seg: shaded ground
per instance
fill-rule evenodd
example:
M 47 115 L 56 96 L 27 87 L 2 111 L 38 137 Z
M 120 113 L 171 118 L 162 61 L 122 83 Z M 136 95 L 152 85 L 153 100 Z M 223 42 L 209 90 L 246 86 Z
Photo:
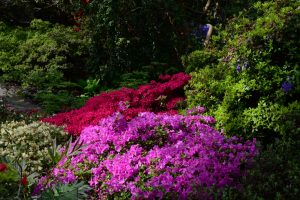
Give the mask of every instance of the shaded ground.
M 37 105 L 33 103 L 29 100 L 19 96 L 18 93 L 18 88 L 13 86 L 11 86 L 8 88 L 7 88 L 2 84 L 0 82 L 0 100 L 2 100 L 6 109 L 7 109 L 10 111 L 21 112 L 21 113 L 25 112 L 29 112 L 41 110 L 41 108 Z

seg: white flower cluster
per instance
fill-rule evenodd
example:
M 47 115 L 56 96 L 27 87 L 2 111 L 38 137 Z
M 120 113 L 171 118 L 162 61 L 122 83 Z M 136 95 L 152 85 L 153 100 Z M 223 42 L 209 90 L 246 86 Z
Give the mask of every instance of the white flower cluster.
M 67 133 L 63 131 L 63 129 L 59 127 L 41 122 L 33 122 L 27 125 L 25 121 L 18 122 L 13 121 L 0 125 L 0 156 L 4 156 L 13 161 L 21 163 L 25 160 L 27 168 L 26 166 L 25 172 L 31 173 L 36 172 L 40 172 L 47 164 L 50 160 L 50 156 L 48 152 L 48 148 L 52 146 L 54 138 L 61 138 L 66 137 Z

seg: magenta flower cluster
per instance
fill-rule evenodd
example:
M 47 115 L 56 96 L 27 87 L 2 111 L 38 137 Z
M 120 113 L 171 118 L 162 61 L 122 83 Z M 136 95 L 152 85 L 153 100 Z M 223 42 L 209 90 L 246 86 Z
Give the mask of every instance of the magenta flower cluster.
M 104 199 L 108 197 L 117 197 L 125 194 L 132 199 L 210 199 L 212 190 L 221 190 L 228 186 L 237 187 L 239 178 L 251 163 L 252 159 L 257 153 L 255 140 L 243 142 L 237 137 L 228 138 L 209 125 L 215 122 L 214 117 L 198 115 L 182 115 L 156 114 L 149 112 L 143 112 L 128 122 L 121 113 L 116 113 L 112 116 L 101 120 L 98 125 L 90 126 L 84 129 L 78 138 L 83 144 L 81 153 L 62 159 L 48 178 L 48 183 L 58 181 L 65 183 L 71 183 L 77 180 L 89 180 L 89 184 L 92 188 L 97 199 Z M 195 111 L 202 112 L 204 108 L 198 107 Z
M 70 134 L 79 135 L 84 128 L 90 125 L 95 125 L 102 119 L 112 115 L 112 114 L 117 111 L 121 105 L 124 116 L 128 120 L 129 120 L 136 116 L 141 112 L 149 112 L 162 113 L 177 114 L 176 105 L 185 99 L 184 94 L 183 87 L 187 84 L 191 77 L 184 73 L 179 73 L 172 75 L 160 75 L 158 81 L 152 81 L 148 84 L 142 85 L 136 89 L 123 88 L 121 89 L 108 92 L 103 92 L 97 96 L 90 98 L 84 106 L 78 109 L 63 113 L 59 113 L 50 117 L 42 119 L 42 121 L 60 126 L 65 126 L 65 130 Z M 119 101 L 127 102 L 120 105 Z

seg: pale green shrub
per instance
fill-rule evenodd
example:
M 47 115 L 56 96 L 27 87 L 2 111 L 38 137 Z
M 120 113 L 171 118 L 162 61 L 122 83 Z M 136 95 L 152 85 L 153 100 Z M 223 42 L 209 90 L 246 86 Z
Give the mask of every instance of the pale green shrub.
M 25 161 L 26 165 L 25 172 L 30 173 L 43 171 L 42 170 L 49 164 L 51 160 L 48 150 L 52 145 L 55 138 L 58 140 L 62 140 L 68 135 L 62 130 L 64 129 L 56 126 L 40 122 L 33 122 L 27 125 L 25 121 L 17 122 L 13 121 L 3 124 L 0 128 L 0 156 L 5 157 L 15 163 L 21 163 Z

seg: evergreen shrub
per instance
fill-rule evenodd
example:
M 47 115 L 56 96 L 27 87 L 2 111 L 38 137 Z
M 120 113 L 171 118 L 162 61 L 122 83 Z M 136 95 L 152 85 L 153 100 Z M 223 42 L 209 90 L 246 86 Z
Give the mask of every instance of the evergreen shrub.
M 187 70 L 192 72 L 192 78 L 186 89 L 187 100 L 190 107 L 197 105 L 205 106 L 209 114 L 215 117 L 217 122 L 216 127 L 223 130 L 226 135 L 238 135 L 247 138 L 255 137 L 261 142 L 260 153 L 255 160 L 254 167 L 247 176 L 242 177 L 241 189 L 237 190 L 231 187 L 225 192 L 221 199 L 299 199 L 299 175 L 300 105 L 299 99 L 300 95 L 299 47 L 300 23 L 300 6 L 299 1 L 291 0 L 292 1 L 277 0 L 275 1 L 258 1 L 238 16 L 230 20 L 226 27 L 219 26 L 207 48 L 194 52 L 183 59 Z
M 188 70 L 192 69 L 192 78 L 186 90 L 187 100 L 190 106 L 202 105 L 208 108 L 209 114 L 216 117 L 218 128 L 223 128 L 226 133 L 241 135 L 247 138 L 256 137 L 266 141 L 270 141 L 276 138 L 287 137 L 294 127 L 299 125 L 299 111 L 300 107 L 299 98 L 300 87 L 299 56 L 299 41 L 298 36 L 300 32 L 299 9 L 299 1 L 278 1 L 257 2 L 246 11 L 241 13 L 238 17 L 232 19 L 226 28 L 219 27 L 217 34 L 212 37 L 212 41 L 206 49 L 196 51 L 185 58 L 185 64 Z
M 31 23 L 29 27 L 22 27 L 10 26 L 0 21 L 0 76 L 3 82 L 17 84 L 21 86 L 24 94 L 32 97 L 36 97 L 43 105 L 47 105 L 47 103 L 43 104 L 47 99 L 44 99 L 42 95 L 36 95 L 39 93 L 51 93 L 56 94 L 60 91 L 73 90 L 81 90 L 77 84 L 73 83 L 79 74 L 85 74 L 86 57 L 88 54 L 87 48 L 89 43 L 85 36 L 74 31 L 72 28 L 57 24 L 53 24 L 35 18 Z M 59 101 L 53 101 L 52 104 L 59 104 Z M 52 110 L 48 109 L 52 112 L 58 111 L 56 109 Z M 73 92 L 68 92 L 71 97 Z

